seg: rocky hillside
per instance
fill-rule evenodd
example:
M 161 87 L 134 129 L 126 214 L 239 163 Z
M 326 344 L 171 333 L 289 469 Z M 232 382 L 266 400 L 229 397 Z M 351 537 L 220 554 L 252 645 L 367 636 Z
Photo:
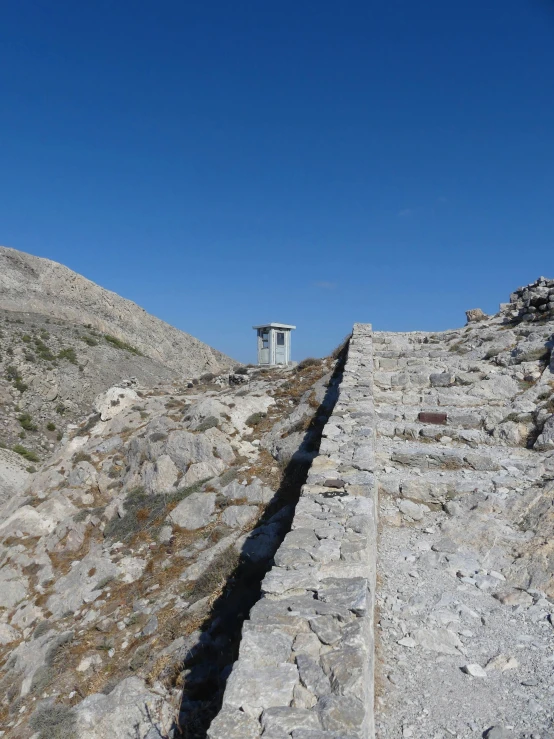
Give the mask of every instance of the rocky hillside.
M 115 386 L 95 400 L 93 414 L 66 432 L 57 449 L 21 491 L 15 491 L 0 509 L 0 722 L 8 737 L 107 739 L 113 737 L 203 736 L 220 700 L 222 687 L 236 657 L 241 624 L 258 595 L 261 579 L 289 525 L 298 492 L 314 454 L 336 393 L 335 361 L 314 361 L 296 370 L 246 371 L 188 387 Z
M 64 266 L 50 260 L 36 257 L 10 248 L 0 247 L 0 308 L 5 310 L 38 314 L 83 326 L 88 325 L 99 333 L 112 336 L 124 344 L 132 346 L 145 356 L 185 376 L 196 376 L 209 371 L 218 371 L 231 366 L 233 361 L 221 353 L 189 335 L 150 315 L 136 304 L 102 288 Z
M 290 617 L 274 609 L 271 634 L 250 621 L 239 655 L 281 661 L 298 682 L 291 696 L 278 693 L 232 728 L 226 712 L 218 714 L 218 737 L 245 739 L 241 726 L 248 725 L 251 739 L 332 739 L 359 736 L 350 685 L 361 695 L 360 675 L 368 675 L 349 614 L 322 601 L 319 622 L 311 626 L 312 595 L 297 596 L 321 563 L 350 567 L 371 557 L 376 543 L 330 524 L 328 512 L 363 492 L 364 469 L 378 480 L 380 512 L 376 601 L 376 726 L 378 738 L 454 736 L 525 739 L 552 736 L 552 628 L 554 621 L 553 497 L 554 459 L 554 282 L 543 278 L 515 292 L 495 317 L 470 310 L 465 328 L 437 333 L 364 333 L 364 342 L 348 361 L 340 402 L 336 407 L 348 346 L 331 359 L 306 361 L 294 370 L 240 369 L 182 383 L 161 375 L 128 345 L 96 328 L 7 314 L 3 324 L 2 369 L 8 401 L 5 436 L 11 449 L 0 449 L 4 490 L 0 508 L 0 723 L 6 739 L 206 739 L 239 651 L 242 624 L 260 598 L 262 579 L 274 564 L 288 573 L 280 590 L 263 592 L 290 606 Z M 136 381 L 112 381 L 84 406 L 69 406 L 92 363 L 104 366 L 95 352 L 111 352 L 106 368 L 122 355 Z M 309 534 L 297 523 L 287 557 L 274 555 L 290 528 L 296 501 L 322 441 L 321 474 Z M 46 391 L 38 412 L 32 404 L 44 377 L 56 372 L 58 393 L 67 384 L 74 394 L 56 397 Z M 238 711 L 249 702 L 238 673 L 233 680 Z M 39 462 L 13 451 L 16 443 L 34 445 Z M 63 414 L 74 414 L 58 441 Z M 322 707 L 337 706 L 332 725 Z M 361 402 L 348 392 L 360 380 Z M 353 537 L 338 546 L 339 528 Z M 63 413 L 56 411 L 58 401 L 71 407 Z
M 95 398 L 114 384 L 135 381 L 146 387 L 183 380 L 175 371 L 148 357 L 140 355 L 137 349 L 107 334 L 102 334 L 90 326 L 78 325 L 43 315 L 0 310 L 0 445 L 9 451 L 15 449 L 28 468 L 36 467 L 51 454 L 68 424 L 75 423 L 91 411 Z

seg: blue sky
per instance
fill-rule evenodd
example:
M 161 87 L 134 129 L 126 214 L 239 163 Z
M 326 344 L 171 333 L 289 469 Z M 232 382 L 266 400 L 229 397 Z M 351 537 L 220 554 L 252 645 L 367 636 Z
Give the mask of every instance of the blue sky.
M 511 290 L 543 274 L 554 276 L 554 0 L 381 1 L 313 2 L 122 0 L 22 0 L 4 4 L 0 26 L 0 244 L 57 260 L 238 359 L 252 362 L 256 345 L 251 325 L 268 320 L 295 324 L 293 357 L 327 354 L 357 320 L 383 330 L 443 329 L 464 324 L 464 311 L 475 306 L 494 313 Z

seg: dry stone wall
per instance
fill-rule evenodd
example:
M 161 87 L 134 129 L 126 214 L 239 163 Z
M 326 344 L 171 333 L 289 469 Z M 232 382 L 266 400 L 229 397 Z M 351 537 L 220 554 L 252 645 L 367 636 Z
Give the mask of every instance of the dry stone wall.
M 374 476 L 374 435 L 372 330 L 369 324 L 355 324 L 336 406 L 324 430 L 319 456 L 314 460 L 295 513 L 292 528 L 275 556 L 275 564 L 262 583 L 262 599 L 254 606 L 243 628 L 239 657 L 228 680 L 221 710 L 208 731 L 209 739 L 335 739 L 367 739 L 373 735 L 373 611 L 375 587 L 376 491 Z

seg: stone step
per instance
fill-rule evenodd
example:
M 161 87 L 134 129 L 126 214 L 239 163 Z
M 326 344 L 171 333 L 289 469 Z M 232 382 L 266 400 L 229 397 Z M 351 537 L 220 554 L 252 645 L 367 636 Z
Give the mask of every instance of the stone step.
M 420 406 L 399 406 L 395 404 L 387 404 L 381 403 L 375 408 L 377 425 L 385 421 L 399 423 L 404 421 L 408 423 L 418 423 L 418 417 L 420 413 L 446 413 L 448 426 L 460 429 L 481 429 L 488 410 L 481 407 L 467 411 L 455 406 L 424 405 Z
M 449 349 L 429 349 L 426 345 L 421 348 L 411 348 L 383 349 L 376 349 L 373 353 L 374 357 L 379 357 L 395 359 L 396 358 L 432 358 L 430 359 L 452 358 L 452 353 L 447 350 Z
M 406 468 L 398 469 L 391 467 L 390 461 L 385 461 L 377 476 L 379 494 L 408 498 L 418 502 L 442 504 L 449 500 L 472 494 L 483 496 L 494 494 L 503 496 L 506 490 L 523 490 L 531 486 L 541 477 L 542 471 L 540 467 L 531 468 L 524 472 L 520 471 L 517 475 L 514 470 L 484 471 L 455 470 L 439 471 L 428 471 L 424 473 L 418 473 Z
M 376 452 L 380 461 L 389 459 L 392 467 L 401 468 L 416 468 L 421 471 L 454 470 L 464 470 L 483 471 L 516 470 L 527 471 L 531 468 L 535 468 L 540 462 L 534 453 L 522 448 L 499 446 L 489 446 L 482 450 L 473 450 L 434 443 L 426 443 L 383 439 L 378 443 Z
M 456 408 L 460 411 L 466 408 L 473 412 L 477 408 L 483 408 L 485 403 L 489 409 L 493 407 L 507 407 L 507 400 L 500 398 L 494 401 L 488 401 L 477 395 L 469 394 L 466 388 L 459 387 L 451 388 L 395 388 L 389 390 L 374 386 L 373 390 L 374 400 L 376 407 L 395 405 L 418 408 L 417 413 L 423 407 L 437 407 L 441 409 L 447 407 Z
M 377 436 L 385 438 L 397 438 L 427 443 L 440 440 L 446 437 L 456 444 L 472 447 L 497 445 L 498 441 L 483 430 L 477 429 L 465 429 L 443 424 L 433 424 L 380 421 L 377 425 Z

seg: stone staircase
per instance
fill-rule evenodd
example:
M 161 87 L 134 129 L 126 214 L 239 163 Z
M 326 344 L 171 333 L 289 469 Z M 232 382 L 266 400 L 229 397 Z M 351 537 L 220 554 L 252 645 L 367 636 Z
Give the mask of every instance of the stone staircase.
M 517 616 L 490 597 L 507 585 L 500 569 L 509 562 L 509 547 L 521 541 L 522 534 L 501 517 L 509 493 L 520 494 L 542 476 L 541 460 L 535 452 L 492 435 L 491 408 L 497 419 L 508 413 L 512 399 L 503 391 L 510 383 L 502 379 L 498 393 L 489 389 L 491 364 L 482 359 L 471 362 L 472 377 L 467 376 L 467 362 L 447 348 L 454 336 L 444 335 L 445 346 L 429 348 L 429 334 L 374 334 L 376 439 L 376 458 L 381 524 L 378 565 L 380 587 L 376 596 L 379 609 L 376 730 L 377 738 L 515 737 L 508 727 L 542 729 L 548 722 L 536 700 L 529 716 L 529 698 L 512 674 L 482 667 L 500 653 L 510 658 L 516 648 L 531 596 L 516 590 Z M 538 652 L 544 645 L 544 627 L 524 636 Z M 444 414 L 427 423 L 421 421 L 421 414 Z M 507 691 L 517 685 L 517 697 L 507 701 Z M 547 737 L 541 732 L 520 736 Z
M 517 547 L 530 537 L 505 514 L 545 473 L 544 457 L 496 430 L 514 405 L 528 407 L 516 373 L 500 370 L 477 352 L 469 359 L 456 350 L 469 329 L 442 333 L 373 334 L 369 325 L 355 324 L 337 403 L 325 428 L 322 443 L 297 506 L 292 527 L 262 585 L 263 596 L 245 624 L 239 658 L 228 681 L 222 709 L 207 733 L 210 739 L 415 739 L 553 737 L 553 711 L 544 708 L 534 687 L 551 674 L 554 652 L 543 659 L 554 620 L 554 606 L 541 591 L 512 586 L 500 570 L 510 573 Z M 381 528 L 377 554 L 377 487 Z

